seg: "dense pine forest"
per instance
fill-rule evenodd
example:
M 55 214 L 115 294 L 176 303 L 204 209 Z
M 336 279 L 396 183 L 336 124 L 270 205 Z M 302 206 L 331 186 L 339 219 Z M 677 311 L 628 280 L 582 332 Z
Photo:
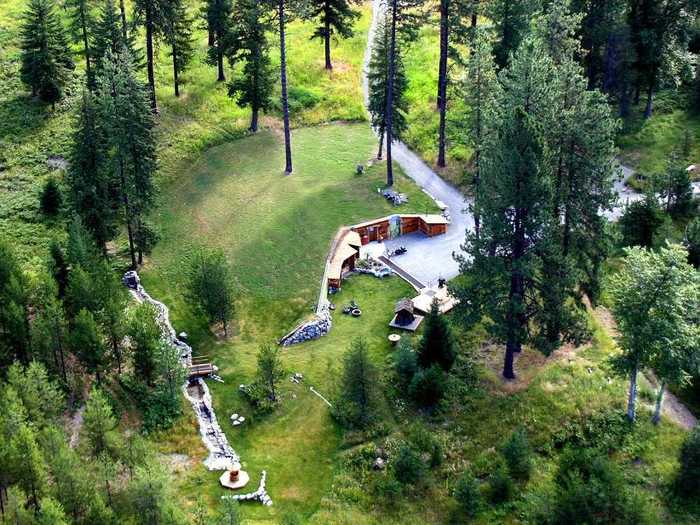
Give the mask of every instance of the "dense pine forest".
M 700 522 L 700 72 L 700 2 L 688 0 L 0 0 L 0 524 L 17 524 L 522 524 L 687 524 Z

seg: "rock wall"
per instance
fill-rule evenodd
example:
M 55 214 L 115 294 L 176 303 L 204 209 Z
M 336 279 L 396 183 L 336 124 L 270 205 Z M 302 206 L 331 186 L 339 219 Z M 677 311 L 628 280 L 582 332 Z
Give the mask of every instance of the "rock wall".
M 325 335 L 330 331 L 332 324 L 332 318 L 329 310 L 325 309 L 311 320 L 302 324 L 279 341 L 282 346 L 289 346 L 311 340 L 317 339 Z

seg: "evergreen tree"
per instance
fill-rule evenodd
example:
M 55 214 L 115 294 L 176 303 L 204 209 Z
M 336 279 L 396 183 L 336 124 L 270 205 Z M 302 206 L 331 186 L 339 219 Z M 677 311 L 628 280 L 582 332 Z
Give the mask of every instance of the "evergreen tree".
M 537 307 L 532 278 L 536 273 L 538 251 L 553 237 L 556 224 L 549 209 L 547 170 L 539 111 L 553 106 L 551 86 L 554 80 L 552 63 L 540 43 L 531 38 L 520 46 L 509 69 L 503 79 L 504 89 L 494 104 L 499 108 L 487 126 L 491 129 L 481 154 L 479 197 L 473 207 L 482 220 L 479 239 L 469 231 L 466 248 L 469 258 L 461 261 L 462 270 L 466 277 L 464 286 L 457 287 L 456 292 L 463 299 L 462 307 L 469 323 L 478 322 L 485 314 L 493 321 L 490 328 L 494 337 L 507 343 L 503 374 L 506 379 L 514 378 L 513 359 L 528 339 L 528 325 Z
M 222 82 L 226 80 L 224 69 L 224 58 L 231 40 L 231 36 L 233 20 L 233 5 L 231 0 L 206 0 L 204 7 L 204 14 L 210 36 L 208 56 L 208 63 L 217 66 L 217 80 Z
M 3 368 L 16 359 L 25 363 L 29 362 L 29 291 L 26 277 L 19 264 L 13 251 L 8 243 L 0 238 L 0 363 Z
M 270 64 L 269 49 L 266 33 L 272 30 L 272 25 L 264 5 L 254 0 L 241 0 L 238 4 L 235 16 L 235 40 L 229 51 L 229 59 L 232 64 L 243 59 L 243 76 L 236 79 L 229 83 L 228 90 L 229 96 L 237 99 L 239 105 L 251 107 L 251 123 L 248 129 L 252 132 L 258 131 L 259 111 L 269 111 L 272 107 L 271 97 L 274 86 L 273 72 Z
M 376 369 L 370 360 L 366 342 L 361 337 L 353 340 L 344 357 L 344 365 L 338 397 L 334 409 L 335 416 L 345 425 L 349 427 L 363 429 L 368 427 L 376 420 L 378 409 L 378 375 Z
M 136 268 L 143 260 L 143 254 L 147 247 L 143 245 L 144 216 L 148 211 L 153 202 L 154 196 L 153 176 L 157 167 L 155 139 L 153 131 L 154 124 L 152 115 L 149 109 L 147 94 L 135 75 L 134 67 L 129 53 L 125 51 L 117 55 L 108 54 L 103 65 L 104 70 L 98 78 L 99 105 L 99 114 L 104 127 L 110 130 L 107 143 L 110 154 L 109 164 L 112 176 L 119 189 L 119 199 L 122 205 L 128 236 L 132 267 Z
M 256 382 L 262 388 L 267 399 L 270 403 L 274 403 L 278 402 L 278 396 L 279 382 L 283 379 L 285 372 L 279 354 L 279 347 L 268 344 L 263 344 L 259 350 L 257 360 L 257 367 Z
M 84 415 L 84 422 L 82 430 L 85 440 L 85 444 L 89 453 L 92 457 L 97 458 L 104 453 L 110 453 L 115 450 L 118 438 L 118 434 L 116 430 L 117 423 L 107 399 L 103 392 L 98 388 L 93 388 L 91 391 L 86 403 Z
M 438 364 L 444 371 L 449 371 L 453 365 L 456 355 L 455 341 L 447 319 L 440 314 L 438 301 L 434 299 L 429 312 L 425 319 L 424 330 L 418 349 L 418 362 L 422 368 L 428 368 L 434 364 Z
M 87 84 L 91 89 L 94 85 L 93 58 L 91 44 L 92 35 L 91 30 L 94 25 L 94 0 L 66 0 L 65 7 L 68 8 L 70 16 L 70 31 L 74 42 L 79 42 L 82 44 L 86 70 Z
M 22 81 L 31 89 L 33 96 L 38 96 L 43 101 L 53 105 L 63 97 L 63 90 L 69 79 L 71 71 L 74 67 L 70 54 L 67 38 L 58 16 L 55 12 L 52 0 L 31 0 L 24 15 L 21 30 L 21 67 L 20 72 Z
M 92 313 L 85 309 L 81 309 L 75 319 L 71 334 L 71 346 L 74 352 L 80 359 L 88 371 L 96 375 L 97 383 L 100 384 L 103 372 L 107 369 L 108 360 L 107 357 L 107 351 L 103 335 Z
M 10 441 L 14 477 L 17 483 L 28 496 L 30 504 L 37 513 L 40 508 L 40 500 L 46 493 L 48 489 L 48 481 L 45 469 L 45 460 L 37 442 L 35 430 L 29 424 L 20 424 Z
M 676 218 L 686 216 L 692 210 L 693 190 L 689 173 L 686 168 L 685 163 L 681 161 L 674 154 L 667 164 L 665 173 L 656 175 L 652 180 L 652 185 L 654 190 L 665 203 L 665 211 Z
M 50 297 L 38 307 L 31 325 L 31 344 L 34 355 L 45 363 L 54 374 L 62 378 L 64 384 L 68 383 L 66 363 L 67 343 L 67 324 L 62 303 L 55 297 Z
M 154 50 L 155 40 L 166 32 L 168 8 L 169 6 L 167 0 L 135 0 L 134 5 L 134 13 L 137 22 L 144 26 L 145 30 L 146 46 L 146 60 L 148 84 L 151 109 L 154 114 L 158 113 L 157 101 L 155 88 L 154 57 Z
M 523 480 L 529 479 L 532 471 L 532 452 L 527 435 L 524 429 L 519 429 L 512 433 L 508 440 L 503 445 L 500 451 L 506 462 L 510 474 L 514 479 Z
M 628 14 L 629 24 L 631 31 L 631 41 L 635 54 L 634 68 L 636 73 L 635 102 L 639 102 L 640 92 L 644 88 L 646 92 L 645 118 L 651 117 L 653 108 L 653 96 L 662 79 L 662 70 L 666 63 L 674 58 L 674 49 L 683 49 L 687 47 L 688 25 L 696 14 L 699 6 L 694 0 L 630 0 Z
M 389 29 L 386 16 L 378 24 L 372 49 L 372 54 L 367 75 L 369 95 L 368 108 L 370 113 L 372 126 L 379 135 L 379 146 L 377 158 L 381 159 L 386 130 L 387 114 L 387 99 L 390 45 L 391 45 Z M 394 62 L 393 98 L 393 114 L 392 118 L 393 128 L 393 136 L 400 141 L 407 129 L 408 102 L 405 95 L 408 87 L 408 83 L 402 59 L 399 54 Z
M 176 97 L 179 97 L 179 78 L 181 73 L 185 71 L 192 59 L 194 54 L 194 44 L 192 31 L 193 20 L 189 15 L 185 3 L 181 0 L 171 0 L 168 6 L 167 13 L 165 19 L 165 38 L 170 48 L 170 55 L 172 59 L 173 67 L 174 93 Z
M 107 159 L 107 134 L 102 122 L 94 96 L 85 90 L 82 98 L 73 137 L 67 181 L 70 191 L 72 206 L 76 214 L 80 217 L 82 224 L 90 233 L 95 242 L 104 253 L 106 249 L 106 243 L 116 235 L 117 217 L 119 204 L 118 197 L 118 189 L 108 168 Z
M 64 512 L 63 507 L 58 501 L 50 497 L 44 497 L 40 502 L 40 510 L 37 517 L 36 525 L 69 525 L 69 522 Z
M 387 2 L 388 30 L 388 61 L 385 118 L 386 154 L 387 186 L 393 186 L 394 181 L 393 174 L 392 143 L 397 137 L 394 122 L 395 109 L 397 102 L 394 98 L 397 75 L 401 44 L 415 38 L 422 19 L 419 15 L 418 8 L 423 4 L 423 0 L 391 0 Z
M 103 0 L 100 11 L 94 24 L 92 52 L 97 76 L 100 73 L 104 60 L 109 50 L 113 55 L 119 54 L 126 48 L 129 52 L 135 64 L 140 65 L 140 61 L 141 56 L 137 54 L 133 35 L 127 36 L 126 28 L 123 26 L 124 20 L 120 20 L 120 15 L 117 10 L 114 0 Z
M 661 227 L 664 221 L 663 213 L 655 196 L 651 195 L 647 195 L 644 199 L 634 202 L 626 207 L 622 216 L 619 221 L 619 227 L 622 234 L 622 240 L 623 246 L 630 246 L 653 247 L 657 230 Z
M 473 191 L 475 196 L 479 193 L 480 178 L 481 151 L 489 130 L 485 127 L 490 117 L 484 113 L 489 109 L 494 108 L 493 104 L 498 95 L 500 87 L 497 80 L 495 65 L 492 55 L 492 48 L 487 35 L 484 31 L 479 30 L 473 40 L 467 64 L 467 70 L 463 90 L 465 97 L 466 105 L 469 109 L 464 143 L 470 147 L 473 152 L 472 160 L 473 170 Z M 480 218 L 476 209 L 472 209 L 475 225 L 475 234 L 478 239 L 480 233 Z
M 62 299 L 64 297 L 68 279 L 68 267 L 64 251 L 60 244 L 56 241 L 52 240 L 49 247 L 50 255 L 47 263 L 48 269 L 52 275 L 58 287 L 57 292 L 57 296 Z
M 154 386 L 156 370 L 156 358 L 161 338 L 161 331 L 155 320 L 156 312 L 150 304 L 144 303 L 133 310 L 130 314 L 128 328 L 128 332 L 131 343 L 134 371 L 137 377 L 147 385 Z
M 63 202 L 63 197 L 59 186 L 53 178 L 49 178 L 45 185 L 43 186 L 40 198 L 40 208 L 44 214 L 51 217 L 55 217 L 61 209 Z
M 170 490 L 171 483 L 168 476 L 156 465 L 146 465 L 136 469 L 136 474 L 126 490 L 125 499 L 128 503 L 130 517 L 135 525 L 150 525 L 154 524 L 167 525 L 185 525 L 187 521 L 181 511 L 175 506 Z
M 648 367 L 658 367 L 662 380 L 677 380 L 691 362 L 700 344 L 700 334 L 697 329 L 697 314 L 700 301 L 700 282 L 696 271 L 687 264 L 687 252 L 679 245 L 670 245 L 656 253 L 640 248 L 627 249 L 623 268 L 611 278 L 610 290 L 613 314 L 617 322 L 619 332 L 618 341 L 622 354 L 611 359 L 615 370 L 621 375 L 630 377 L 630 383 L 627 414 L 629 420 L 634 423 L 636 416 L 637 374 Z M 664 385 L 662 383 L 657 402 L 657 412 L 660 411 Z
M 26 368 L 15 362 L 7 371 L 7 383 L 16 393 L 23 406 L 27 422 L 31 423 L 33 428 L 40 429 L 51 423 L 59 423 L 65 407 L 63 393 L 58 385 L 50 379 L 43 364 L 33 360 Z
M 217 250 L 197 249 L 191 255 L 190 259 L 187 263 L 187 280 L 186 285 L 188 297 L 206 316 L 210 323 L 220 323 L 224 331 L 224 336 L 228 338 L 228 324 L 234 313 L 234 302 L 231 271 L 223 251 Z
M 493 20 L 496 37 L 496 42 L 494 48 L 494 58 L 500 70 L 508 66 L 510 55 L 515 52 L 528 31 L 531 19 L 539 7 L 539 0 L 493 0 L 488 3 L 489 18 Z
M 698 498 L 700 495 L 700 431 L 697 426 L 686 438 L 681 448 L 679 455 L 679 466 L 674 485 L 675 492 L 679 495 L 685 498 Z
M 687 225 L 685 233 L 684 243 L 688 252 L 688 262 L 693 265 L 696 269 L 700 268 L 700 218 L 696 218 Z
M 318 21 L 319 26 L 315 28 L 312 39 L 318 38 L 324 40 L 325 62 L 325 69 L 332 70 L 331 51 L 331 39 L 334 35 L 338 35 L 343 38 L 348 38 L 353 36 L 353 23 L 360 17 L 360 13 L 352 8 L 349 0 L 317 0 L 310 4 L 308 18 Z

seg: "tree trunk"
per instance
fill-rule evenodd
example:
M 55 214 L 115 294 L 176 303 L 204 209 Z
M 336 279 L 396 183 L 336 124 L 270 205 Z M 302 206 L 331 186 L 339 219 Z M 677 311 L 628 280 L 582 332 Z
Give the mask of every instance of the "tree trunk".
M 384 130 L 381 130 L 379 137 L 379 141 L 377 157 L 378 160 L 381 160 L 383 155 L 383 146 L 385 135 L 385 134 Z
M 631 374 L 629 392 L 627 412 L 627 417 L 630 422 L 634 424 L 636 417 L 636 409 L 637 387 L 637 381 L 638 369 L 636 364 Z
M 661 381 L 658 391 L 656 401 L 655 410 L 652 418 L 652 422 L 655 426 L 659 424 L 661 419 L 661 413 L 664 394 L 666 385 L 665 381 Z
M 122 36 L 125 43 L 126 43 L 128 38 L 127 27 L 126 11 L 125 9 L 124 0 L 120 0 L 120 12 L 122 24 Z
M 130 213 L 129 205 L 129 201 L 127 193 L 125 176 L 124 172 L 123 161 L 120 159 L 120 176 L 122 197 L 124 208 L 128 237 L 129 247 L 131 259 L 131 269 L 134 270 L 137 268 L 136 257 Z
M 254 133 L 258 131 L 259 110 L 255 104 L 252 108 L 252 113 L 250 126 L 248 130 Z
M 505 359 L 504 360 L 503 377 L 509 380 L 515 379 L 516 377 L 514 370 L 514 360 L 515 354 L 521 351 L 515 347 L 513 343 L 509 341 L 506 345 Z
M 208 29 L 208 47 L 213 47 L 215 42 L 215 38 L 214 31 L 209 28 Z
M 147 59 L 147 72 L 151 103 L 151 109 L 154 114 L 158 113 L 157 103 L 155 89 L 154 66 L 153 33 L 153 19 L 152 6 L 149 4 L 146 9 L 146 37 Z
M 480 188 L 480 151 L 478 148 L 475 153 L 475 165 L 474 188 L 474 201 L 476 205 Z M 480 238 L 480 212 L 475 205 L 473 212 L 475 228 L 475 235 L 477 240 L 481 239 Z
M 285 148 L 285 159 L 286 163 L 285 170 L 285 174 L 291 174 L 293 170 L 292 162 L 291 143 L 287 86 L 286 63 L 285 28 L 285 22 L 284 13 L 285 7 L 284 0 L 278 0 L 278 8 L 280 39 L 280 74 L 281 84 L 283 113 Z
M 224 61 L 222 44 L 220 35 L 217 38 L 217 64 L 218 72 L 217 81 L 222 82 L 226 80 L 224 70 Z
M 472 28 L 476 28 L 478 23 L 478 14 L 477 12 L 478 0 L 475 0 L 473 3 L 474 7 L 472 12 L 471 15 L 471 26 Z
M 89 41 L 88 37 L 85 7 L 85 2 L 81 2 L 80 7 L 81 27 L 83 40 L 85 61 L 86 63 L 86 68 L 87 84 L 89 89 L 92 90 L 93 86 L 92 72 L 91 67 L 91 59 Z
M 180 96 L 179 89 L 178 66 L 177 68 L 177 57 L 176 46 L 173 44 L 172 49 L 173 67 L 174 89 L 175 96 L 178 97 Z
M 387 162 L 386 166 L 387 182 L 387 186 L 392 187 L 394 182 L 393 175 L 392 150 L 393 134 L 393 104 L 395 68 L 396 48 L 396 32 L 397 10 L 397 0 L 392 0 L 390 47 L 389 67 L 387 83 L 386 104 L 386 128 L 385 132 L 386 140 L 386 154 Z
M 325 70 L 332 70 L 331 53 L 331 30 L 328 11 L 329 9 L 329 5 L 328 0 L 325 2 L 326 7 L 325 22 L 324 35 L 325 57 Z
M 653 106 L 653 83 L 650 82 L 647 92 L 647 97 L 645 109 L 644 114 L 644 119 L 648 119 L 652 116 Z
M 439 124 L 438 156 L 437 165 L 442 168 L 446 166 L 446 139 L 445 135 L 446 131 L 447 82 L 447 67 L 449 44 L 449 0 L 441 0 L 440 41 L 439 75 L 438 80 L 438 94 Z

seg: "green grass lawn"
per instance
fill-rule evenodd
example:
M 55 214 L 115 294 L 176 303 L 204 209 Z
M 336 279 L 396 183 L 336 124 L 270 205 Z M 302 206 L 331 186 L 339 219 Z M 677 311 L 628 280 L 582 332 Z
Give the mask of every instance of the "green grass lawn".
M 235 450 L 240 453 L 256 484 L 260 469 L 268 468 L 271 493 L 276 502 L 272 510 L 247 504 L 244 515 L 262 519 L 292 510 L 310 516 L 330 487 L 340 435 L 330 418 L 327 406 L 307 389 L 310 383 L 326 394 L 332 390 L 334 374 L 328 371 L 336 367 L 353 336 L 362 335 L 369 340 L 373 354 L 380 360 L 387 351 L 388 325 L 396 299 L 415 294 L 412 288 L 397 278 L 382 281 L 367 277 L 351 278 L 335 301 L 341 304 L 355 297 L 365 312 L 360 320 L 336 314 L 331 335 L 314 342 L 282 350 L 290 372 L 302 371 L 307 381 L 299 387 L 285 381 L 286 399 L 278 413 L 258 420 L 249 411 L 236 386 L 252 379 L 259 344 L 276 340 L 300 318 L 310 314 L 317 296 L 325 258 L 336 228 L 396 211 L 376 191 L 383 186 L 384 164 L 373 165 L 363 176 L 355 176 L 355 166 L 370 159 L 376 141 L 365 124 L 339 124 L 295 130 L 293 138 L 297 153 L 295 173 L 287 177 L 281 172 L 283 149 L 280 135 L 268 131 L 207 150 L 198 162 L 184 167 L 163 189 L 163 204 L 155 218 L 164 234 L 142 275 L 148 291 L 171 307 L 176 329 L 188 331 L 196 353 L 211 355 L 227 384 L 211 384 L 215 405 Z M 179 275 L 184 252 L 195 243 L 223 248 L 233 263 L 238 298 L 234 336 L 227 342 L 216 341 L 200 318 L 184 303 Z M 182 481 L 187 497 L 201 489 L 211 497 L 218 495 L 217 473 L 207 473 L 200 464 Z M 436 211 L 428 197 L 401 175 L 397 186 L 410 197 L 403 211 Z M 187 434 L 183 429 L 172 438 L 192 454 L 201 454 L 201 447 L 184 438 Z M 228 425 L 227 416 L 234 412 L 244 413 L 250 420 L 238 430 Z M 174 443 L 166 443 L 163 450 L 176 451 Z M 191 426 L 190 419 L 180 425 Z

